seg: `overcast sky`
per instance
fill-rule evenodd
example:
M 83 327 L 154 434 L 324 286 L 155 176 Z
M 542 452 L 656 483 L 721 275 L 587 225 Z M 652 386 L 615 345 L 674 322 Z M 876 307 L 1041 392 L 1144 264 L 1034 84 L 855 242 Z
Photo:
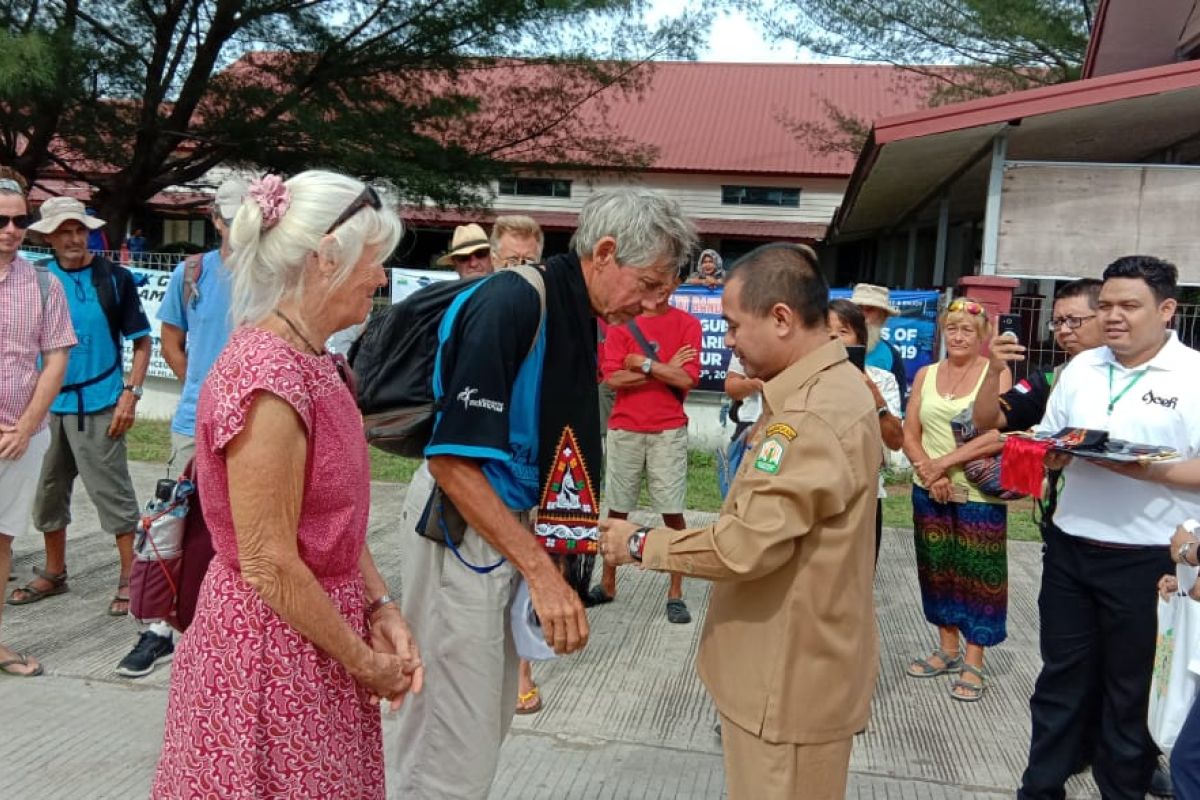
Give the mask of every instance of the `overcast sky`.
M 709 33 L 707 48 L 700 51 L 699 59 L 703 61 L 736 62 L 810 62 L 816 60 L 808 51 L 801 51 L 792 44 L 768 44 L 764 38 L 761 29 L 741 12 L 725 12 L 716 18 Z M 651 20 L 657 16 L 678 15 L 689 5 L 700 0 L 652 0 Z

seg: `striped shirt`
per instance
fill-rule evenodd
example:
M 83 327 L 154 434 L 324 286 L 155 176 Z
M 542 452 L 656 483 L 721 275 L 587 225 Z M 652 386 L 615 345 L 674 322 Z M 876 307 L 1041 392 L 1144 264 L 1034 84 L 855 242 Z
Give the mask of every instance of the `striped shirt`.
M 18 255 L 9 269 L 0 272 L 0 425 L 14 425 L 24 412 L 33 396 L 40 373 L 39 361 L 40 353 L 76 345 L 76 338 L 62 286 L 56 277 L 50 276 L 48 292 L 44 308 L 35 268 Z M 41 431 L 47 423 L 44 417 L 35 428 L 34 433 Z

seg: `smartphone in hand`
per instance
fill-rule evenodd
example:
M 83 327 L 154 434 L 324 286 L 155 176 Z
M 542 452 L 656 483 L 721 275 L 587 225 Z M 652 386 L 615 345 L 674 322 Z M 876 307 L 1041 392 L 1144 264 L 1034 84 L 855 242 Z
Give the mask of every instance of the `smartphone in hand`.
M 865 371 L 865 366 L 866 348 L 862 345 L 846 345 L 846 348 L 850 362 L 861 371 Z
M 1012 313 L 1003 313 L 998 315 L 997 336 L 1005 336 L 1015 341 L 1019 341 L 1020 314 Z

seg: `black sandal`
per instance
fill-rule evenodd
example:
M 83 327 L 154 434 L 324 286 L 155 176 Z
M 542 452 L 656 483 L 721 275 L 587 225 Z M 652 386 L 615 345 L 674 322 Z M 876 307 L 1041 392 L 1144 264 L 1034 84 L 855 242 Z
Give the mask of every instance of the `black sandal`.
M 607 594 L 601 585 L 591 587 L 584 600 L 585 607 L 593 607 L 613 602 L 615 598 Z
M 34 574 L 51 584 L 50 588 L 44 590 L 36 588 L 31 581 L 23 587 L 15 590 L 8 596 L 7 604 L 17 606 L 35 603 L 52 596 L 63 594 L 70 591 L 67 581 L 68 576 L 66 569 L 56 574 L 50 573 L 41 568 L 33 568 Z M 24 593 L 24 597 L 19 599 L 15 596 L 17 592 Z

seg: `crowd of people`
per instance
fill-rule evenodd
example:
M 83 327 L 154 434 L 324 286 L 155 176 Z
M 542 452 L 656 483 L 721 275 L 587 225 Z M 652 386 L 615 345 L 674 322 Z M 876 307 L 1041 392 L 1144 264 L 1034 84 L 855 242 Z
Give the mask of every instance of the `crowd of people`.
M 1200 357 L 1174 334 L 1176 268 L 1148 255 L 1117 259 L 1099 279 L 1070 282 L 1055 297 L 1050 330 L 1071 361 L 1049 377 L 1035 369 L 1014 385 L 1009 365 L 1027 357 L 1027 344 L 999 335 L 985 305 L 967 296 L 950 302 L 938 318 L 944 356 L 909 378 L 884 329 L 894 310 L 885 287 L 860 284 L 849 299 L 832 301 L 815 252 L 800 244 L 765 244 L 726 267 L 716 250 L 697 251 L 696 231 L 675 200 L 642 188 L 598 192 L 583 205 L 569 251 L 543 258 L 544 235 L 529 217 L 459 226 L 440 262 L 468 282 L 440 324 L 434 389 L 441 399 L 423 461 L 407 490 L 398 533 L 403 594 L 378 569 L 366 540 L 370 471 L 351 375 L 326 343 L 366 321 L 403 224 L 369 184 L 330 171 L 223 182 L 210 210 L 220 247 L 176 266 L 159 313 L 163 357 L 183 386 L 172 424 L 171 471 L 192 463 L 215 551 L 190 629 L 181 639 L 163 622 L 147 626 L 116 672 L 133 679 L 174 658 L 155 797 L 383 797 L 385 782 L 402 797 L 485 799 L 514 713 L 537 713 L 544 700 L 514 635 L 512 604 L 527 593 L 547 648 L 562 656 L 585 648 L 590 632 L 586 607 L 615 601 L 620 567 L 666 572 L 666 620 L 689 624 L 684 578 L 713 581 L 696 667 L 719 713 L 728 794 L 733 800 L 844 797 L 853 738 L 866 727 L 880 661 L 873 595 L 888 452 L 902 450 L 913 466 L 913 535 L 922 608 L 937 641 L 905 667 L 915 680 L 948 675 L 951 700 L 980 703 L 989 684 L 984 652 L 1005 640 L 1007 612 L 1006 503 L 965 468 L 1002 451 L 1001 432 L 1085 428 L 1177 449 L 1181 461 L 1110 466 L 1052 455 L 1041 513 L 1045 552 L 1039 610 L 1043 667 L 1032 697 L 1031 752 L 1018 797 L 1062 798 L 1067 778 L 1089 764 L 1104 798 L 1136 798 L 1165 780 L 1146 720 L 1156 629 L 1154 589 L 1177 562 L 1198 563 L 1200 401 L 1189 391 Z M 91 251 L 86 239 L 105 224 L 78 201 L 53 197 L 33 219 L 22 180 L 6 170 L 0 179 L 0 573 L 9 574 L 13 540 L 32 526 L 44 534 L 44 563 L 6 601 L 16 607 L 69 592 L 66 539 L 72 484 L 80 477 L 118 551 L 116 590 L 104 613 L 125 616 L 137 508 L 125 448 L 149 362 L 149 326 L 130 273 Z M 688 394 L 699 381 L 700 323 L 668 302 L 681 281 L 721 289 L 731 361 L 725 387 L 740 406 L 736 434 L 745 453 L 716 522 L 696 529 L 686 525 Z M 1193 710 L 1170 762 L 1178 796 L 1200 799 L 1200 709 Z M 579 585 L 556 552 L 556 537 L 582 533 L 604 559 L 595 585 Z M 43 673 L 36 656 L 0 646 L 0 672 L 26 678 Z M 26 229 L 44 234 L 54 256 L 35 266 L 18 255 Z M 644 479 L 661 527 L 631 523 Z M 398 715 L 385 744 L 380 703 Z M 123 371 L 122 342 L 133 342 L 132 368 Z

